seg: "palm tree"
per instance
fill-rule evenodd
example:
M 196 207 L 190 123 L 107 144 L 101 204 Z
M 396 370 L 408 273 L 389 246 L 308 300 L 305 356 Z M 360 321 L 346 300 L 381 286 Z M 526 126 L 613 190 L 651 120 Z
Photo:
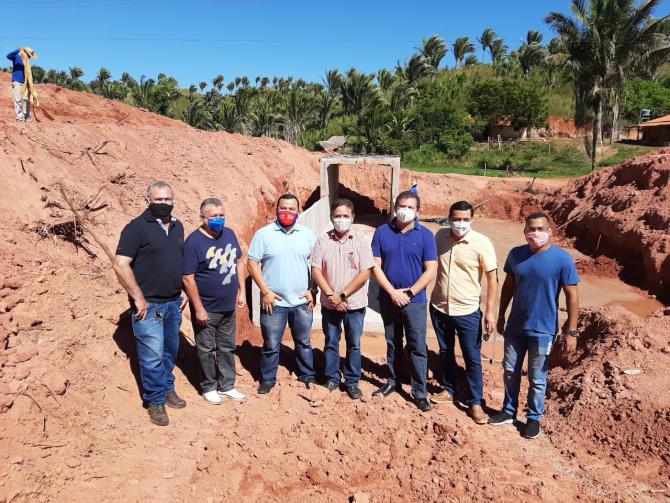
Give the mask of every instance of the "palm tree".
M 478 62 L 477 58 L 473 53 L 465 58 L 464 63 L 463 61 L 463 66 L 467 66 L 465 67 L 472 66 L 478 64 Z
M 329 94 L 334 95 L 338 94 L 341 90 L 342 76 L 337 69 L 326 70 L 326 75 L 322 80 Z
M 203 130 L 208 130 L 213 129 L 214 123 L 211 112 L 207 108 L 203 100 L 198 97 L 192 96 L 183 112 L 182 119 L 184 122 L 195 128 Z
M 201 92 L 207 87 L 207 83 L 203 81 L 201 81 L 198 86 Z
M 443 40 L 438 35 L 434 35 L 427 39 L 424 38 L 422 46 L 419 50 L 421 55 L 425 60 L 426 63 L 435 70 L 437 70 L 441 61 L 449 50 Z
M 395 76 L 387 69 L 385 68 L 378 71 L 376 77 L 377 83 L 379 87 L 382 91 L 388 91 L 395 82 Z
M 428 63 L 424 56 L 419 54 L 415 54 L 407 61 L 402 65 L 398 61 L 396 68 L 396 75 L 405 80 L 412 87 L 417 88 L 419 81 L 427 76 L 432 75 L 435 70 L 433 66 Z
M 539 31 L 533 30 L 529 30 L 527 33 L 526 39 L 525 43 L 529 45 L 536 43 L 537 44 L 541 45 L 541 44 L 543 40 L 543 36 Z
M 224 80 L 224 76 L 220 74 L 219 74 L 212 80 L 212 84 L 219 92 L 223 88 Z
M 456 39 L 452 46 L 453 48 L 454 57 L 456 62 L 456 68 L 462 66 L 463 61 L 467 55 L 475 52 L 475 48 L 474 43 L 470 42 L 469 37 L 460 37 Z
M 578 124 L 583 124 L 585 109 L 591 108 L 594 115 L 592 130 L 591 157 L 592 169 L 595 169 L 596 149 L 598 142 L 602 142 L 602 127 L 603 105 L 608 94 L 613 104 L 614 124 L 618 125 L 618 103 L 620 90 L 626 77 L 637 69 L 643 62 L 656 55 L 668 55 L 670 48 L 666 34 L 668 29 L 668 17 L 654 19 L 651 15 L 661 0 L 645 0 L 638 6 L 635 0 L 598 1 L 592 0 L 587 7 L 584 0 L 573 0 L 571 6 L 573 17 L 553 11 L 544 19 L 559 35 L 565 51 L 561 57 L 573 76 L 576 104 L 575 119 Z
M 192 84 L 189 87 L 188 92 L 189 90 L 189 95 L 192 95 L 196 93 L 198 88 L 197 87 L 196 85 Z
M 507 55 L 508 47 L 504 42 L 503 38 L 496 38 L 490 43 L 489 48 L 491 53 L 492 63 L 494 66 L 502 61 Z
M 482 48 L 482 62 L 484 59 L 485 53 L 487 48 L 490 49 L 493 42 L 496 38 L 495 32 L 490 28 L 486 28 L 479 39 L 478 37 L 477 40 L 480 44 Z
M 528 80 L 528 79 L 533 68 L 544 63 L 548 52 L 537 42 L 528 43 L 524 42 L 515 53 L 516 58 L 517 58 L 522 71 L 523 80 Z
M 372 84 L 373 75 L 368 75 L 358 72 L 355 68 L 351 68 L 347 73 L 345 77 L 341 80 L 340 89 L 342 104 L 345 114 L 360 115 L 364 109 L 377 101 L 379 97 L 377 92 L 377 88 Z
M 235 83 L 233 82 L 229 82 L 226 87 L 229 92 L 232 92 L 235 88 Z
M 76 67 L 70 67 L 69 70 L 69 74 L 71 79 L 74 80 L 79 80 L 82 76 L 83 78 L 84 74 L 83 70 L 79 67 L 74 66 Z
M 296 89 L 292 89 L 284 97 L 281 116 L 284 136 L 285 140 L 295 145 L 297 144 L 303 131 L 314 119 L 314 112 L 307 100 L 305 94 Z

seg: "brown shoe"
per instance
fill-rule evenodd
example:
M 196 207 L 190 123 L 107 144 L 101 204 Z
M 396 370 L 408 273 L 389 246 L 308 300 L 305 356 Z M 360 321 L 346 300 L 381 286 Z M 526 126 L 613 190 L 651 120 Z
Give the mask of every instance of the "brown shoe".
M 166 401 L 166 405 L 171 408 L 178 409 L 184 408 L 186 405 L 186 401 L 182 399 L 173 391 L 167 392 Z
M 431 394 L 430 401 L 437 404 L 453 402 L 453 397 L 448 391 L 444 390 L 439 393 L 435 394 Z
M 469 414 L 475 423 L 480 425 L 487 424 L 489 418 L 484 412 L 481 406 L 477 405 L 472 405 L 469 410 Z
M 150 417 L 150 421 L 154 424 L 158 426 L 167 426 L 169 423 L 169 419 L 164 404 L 149 404 L 148 409 L 148 413 Z

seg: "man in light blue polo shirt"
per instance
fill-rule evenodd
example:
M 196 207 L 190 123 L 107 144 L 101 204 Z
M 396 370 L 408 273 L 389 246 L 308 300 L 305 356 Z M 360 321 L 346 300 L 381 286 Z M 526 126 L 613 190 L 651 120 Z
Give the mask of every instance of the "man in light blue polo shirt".
M 259 394 L 268 394 L 275 385 L 279 361 L 280 344 L 287 324 L 290 328 L 295 347 L 294 351 L 300 380 L 309 388 L 315 383 L 312 348 L 310 339 L 315 292 L 311 290 L 309 260 L 316 238 L 309 228 L 296 224 L 300 204 L 295 196 L 287 192 L 278 199 L 276 211 L 276 221 L 258 230 L 253 237 L 248 254 L 248 271 L 258 286 L 262 297 L 262 305 L 260 321 L 264 345 L 261 353 Z

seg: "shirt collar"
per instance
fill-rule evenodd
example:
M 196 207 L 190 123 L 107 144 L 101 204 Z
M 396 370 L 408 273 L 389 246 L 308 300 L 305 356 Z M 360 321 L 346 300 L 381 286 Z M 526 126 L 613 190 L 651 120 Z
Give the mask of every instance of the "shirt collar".
M 335 241 L 340 243 L 345 242 L 338 238 L 338 237 L 335 231 L 335 229 L 330 229 L 327 233 L 331 239 Z M 347 240 L 352 239 L 353 239 L 353 235 L 351 229 L 347 237 Z
M 291 231 L 287 231 L 276 219 L 274 222 L 274 230 L 276 231 L 280 231 L 288 235 L 294 232 L 298 232 L 300 230 L 297 225 L 298 224 L 294 224 L 293 229 L 292 227 Z
M 395 216 L 389 224 L 388 224 L 394 231 L 399 232 L 400 232 L 400 230 L 397 226 L 396 221 L 397 223 L 397 219 Z M 420 230 L 422 227 L 419 221 L 418 216 L 414 221 L 413 225 L 409 232 L 412 230 Z
M 143 214 L 143 216 L 147 221 L 152 222 L 160 222 L 162 225 L 162 220 L 158 219 L 152 215 L 149 209 L 146 209 Z M 170 220 L 171 222 L 175 222 L 177 220 L 174 216 L 170 215 Z

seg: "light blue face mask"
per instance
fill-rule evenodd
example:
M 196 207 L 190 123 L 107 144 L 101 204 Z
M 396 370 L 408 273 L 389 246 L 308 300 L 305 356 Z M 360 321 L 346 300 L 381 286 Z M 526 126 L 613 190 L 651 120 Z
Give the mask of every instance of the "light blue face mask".
M 216 233 L 220 233 L 223 229 L 225 226 L 225 218 L 223 217 L 218 217 L 216 218 L 210 219 L 207 221 L 207 225 L 209 229 Z

